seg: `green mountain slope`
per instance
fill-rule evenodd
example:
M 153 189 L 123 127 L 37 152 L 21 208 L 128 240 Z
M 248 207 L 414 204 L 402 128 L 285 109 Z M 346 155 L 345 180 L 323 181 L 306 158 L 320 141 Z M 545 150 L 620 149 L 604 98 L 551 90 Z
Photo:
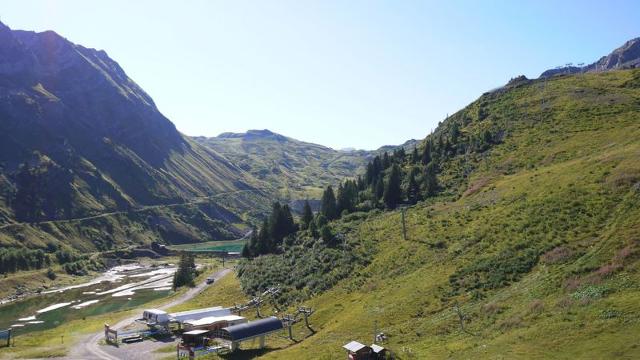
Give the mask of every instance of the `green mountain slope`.
M 159 234 L 158 223 L 152 216 L 139 219 L 137 211 L 152 208 L 169 228 L 179 227 L 181 236 L 160 236 L 164 241 L 211 240 L 219 237 L 232 238 L 242 234 L 243 230 L 233 225 L 243 221 L 237 216 L 217 216 L 223 212 L 238 210 L 240 215 L 252 207 L 234 209 L 235 204 L 247 203 L 241 199 L 230 201 L 227 210 L 205 211 L 197 206 L 190 215 L 181 214 L 197 199 L 200 203 L 214 196 L 252 190 L 260 198 L 257 204 L 268 202 L 261 192 L 261 183 L 211 149 L 201 146 L 179 133 L 171 122 L 160 113 L 153 101 L 105 52 L 77 45 L 51 31 L 39 33 L 13 30 L 0 23 L 0 245 L 40 247 L 50 242 L 73 243 L 76 248 L 85 250 L 110 248 L 150 237 L 136 234 L 136 227 Z M 119 225 L 122 221 L 104 217 L 98 219 L 111 221 L 109 226 L 98 225 L 90 218 L 108 214 L 123 216 L 134 214 L 125 220 L 133 223 L 127 233 Z M 68 220 L 85 220 L 72 241 L 68 238 Z
M 478 358 L 599 358 L 640 358 L 640 260 L 640 70 L 626 70 L 528 81 L 522 78 L 501 89 L 486 94 L 444 122 L 432 136 L 431 142 L 442 136 L 449 142 L 453 127 L 458 139 L 438 170 L 439 194 L 406 209 L 407 240 L 403 239 L 400 211 L 353 213 L 330 225 L 344 237 L 333 249 L 303 233 L 282 254 L 265 256 L 243 263 L 239 274 L 244 290 L 251 292 L 279 283 L 283 286 L 280 302 L 296 302 L 302 299 L 316 310 L 311 321 L 316 333 L 286 348 L 264 354 L 264 359 L 337 358 L 345 355 L 341 346 L 352 340 L 371 344 L 374 328 L 388 336 L 387 346 L 403 359 Z M 486 128 L 494 135 L 492 145 L 486 149 L 470 146 Z M 299 340 L 310 334 L 302 326 L 296 326 L 294 333 Z
M 347 177 L 353 177 L 362 172 L 363 168 L 374 152 L 360 150 L 346 151 L 339 151 L 320 145 L 304 142 L 265 130 L 251 130 L 245 133 L 224 133 L 216 137 L 198 137 L 192 138 L 197 142 L 223 155 L 233 163 L 257 178 L 271 184 L 279 197 L 289 199 L 301 199 L 307 197 L 319 200 L 322 189 L 329 184 L 335 184 Z

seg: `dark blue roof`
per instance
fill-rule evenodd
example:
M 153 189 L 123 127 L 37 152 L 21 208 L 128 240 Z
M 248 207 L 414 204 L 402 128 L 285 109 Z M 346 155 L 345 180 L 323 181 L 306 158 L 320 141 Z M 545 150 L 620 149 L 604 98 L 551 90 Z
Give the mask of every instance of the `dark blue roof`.
M 237 341 L 256 336 L 284 328 L 283 327 L 281 320 L 275 317 L 270 317 L 268 318 L 262 319 L 246 323 L 229 326 L 222 329 L 224 331 L 228 332 L 232 340 Z

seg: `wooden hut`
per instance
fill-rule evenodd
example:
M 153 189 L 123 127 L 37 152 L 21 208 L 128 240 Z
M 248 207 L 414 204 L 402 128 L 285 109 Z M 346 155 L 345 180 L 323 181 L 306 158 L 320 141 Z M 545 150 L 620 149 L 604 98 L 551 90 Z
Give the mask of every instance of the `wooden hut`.
M 360 343 L 356 341 L 352 341 L 342 347 L 347 351 L 347 359 L 352 360 L 369 360 L 372 353 L 372 349 L 368 346 Z

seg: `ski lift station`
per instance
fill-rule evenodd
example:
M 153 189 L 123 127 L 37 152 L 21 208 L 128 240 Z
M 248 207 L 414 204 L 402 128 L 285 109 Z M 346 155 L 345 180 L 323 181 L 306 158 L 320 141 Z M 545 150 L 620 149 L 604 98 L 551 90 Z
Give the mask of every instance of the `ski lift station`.
M 145 322 L 149 326 L 162 326 L 167 327 L 171 323 L 177 323 L 182 328 L 187 321 L 197 321 L 205 318 L 222 317 L 231 315 L 231 309 L 218 306 L 217 307 L 213 307 L 186 311 L 173 313 L 168 313 L 162 310 L 154 309 L 148 309 L 143 312 L 143 316 L 141 320 Z M 232 321 L 238 321 L 235 317 Z
M 226 343 L 228 347 L 231 351 L 235 351 L 242 342 L 258 338 L 260 343 L 260 348 L 265 348 L 265 336 L 283 329 L 283 324 L 281 320 L 276 317 L 269 317 L 262 319 L 238 324 L 222 328 L 211 333 L 211 337 Z
M 212 316 L 206 317 L 196 320 L 187 320 L 183 322 L 183 327 L 185 331 L 200 330 L 205 330 L 210 331 L 247 322 L 247 319 L 241 316 L 235 315 L 226 315 L 224 316 Z

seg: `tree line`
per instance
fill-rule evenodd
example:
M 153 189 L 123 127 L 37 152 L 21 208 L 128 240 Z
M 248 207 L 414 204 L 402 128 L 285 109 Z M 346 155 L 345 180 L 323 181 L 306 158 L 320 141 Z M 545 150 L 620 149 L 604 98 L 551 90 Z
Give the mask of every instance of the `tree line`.
M 438 195 L 441 189 L 438 177 L 446 161 L 458 155 L 483 152 L 496 142 L 494 134 L 488 129 L 471 133 L 464 133 L 459 129 L 471 121 L 465 114 L 460 114 L 440 127 L 437 134 L 431 134 L 423 142 L 421 147 L 414 146 L 410 154 L 403 148 L 399 148 L 390 153 L 386 152 L 376 156 L 367 164 L 365 172 L 354 179 L 347 179 L 339 184 L 336 191 L 331 184 L 324 189 L 318 214 L 314 214 L 307 200 L 305 203 L 299 223 L 295 223 L 289 207 L 276 202 L 273 206 L 270 214 L 263 222 L 261 226 L 253 231 L 250 239 L 243 249 L 242 255 L 248 258 L 266 254 L 282 252 L 287 243 L 299 231 L 306 231 L 309 236 L 315 239 L 322 239 L 328 246 L 334 246 L 339 242 L 332 230 L 330 222 L 350 213 L 357 212 L 364 212 L 376 209 L 394 209 L 401 205 L 411 205 Z M 479 116 L 485 116 L 481 107 Z
M 83 275 L 87 274 L 88 270 L 98 270 L 103 266 L 100 262 L 90 258 L 86 255 L 79 255 L 74 252 L 63 249 L 59 249 L 55 244 L 50 244 L 47 249 L 48 253 L 41 249 L 15 248 L 0 248 L 0 273 L 12 273 L 17 271 L 42 269 L 58 263 L 66 273 L 74 275 Z M 50 269 L 49 278 L 54 277 Z
M 23 248 L 2 248 L 0 251 L 0 272 L 5 273 L 12 273 L 21 270 L 25 270 L 40 269 L 50 265 L 51 261 L 50 256 L 40 249 L 35 250 Z
M 261 226 L 253 229 L 251 236 L 243 248 L 242 253 L 243 257 L 250 258 L 262 255 L 284 252 L 286 246 L 293 244 L 295 236 L 301 231 L 307 231 L 309 236 L 315 239 L 322 239 L 327 245 L 332 246 L 336 244 L 336 239 L 328 222 L 334 218 L 325 216 L 326 211 L 335 212 L 336 203 L 335 196 L 332 201 L 322 201 L 326 205 L 333 204 L 334 210 L 324 209 L 316 214 L 314 214 L 308 201 L 304 203 L 302 214 L 298 223 L 295 222 L 289 206 L 285 204 L 283 205 L 278 202 L 273 203 L 271 212 L 268 217 L 264 219 Z

